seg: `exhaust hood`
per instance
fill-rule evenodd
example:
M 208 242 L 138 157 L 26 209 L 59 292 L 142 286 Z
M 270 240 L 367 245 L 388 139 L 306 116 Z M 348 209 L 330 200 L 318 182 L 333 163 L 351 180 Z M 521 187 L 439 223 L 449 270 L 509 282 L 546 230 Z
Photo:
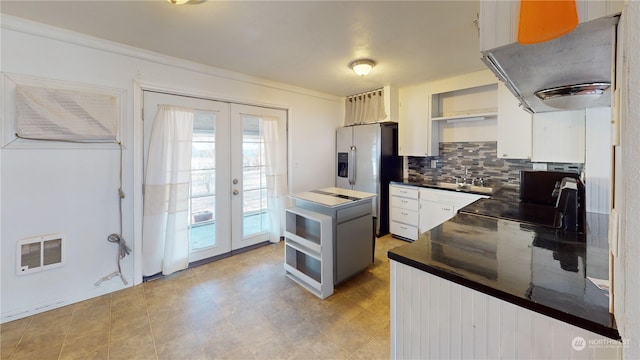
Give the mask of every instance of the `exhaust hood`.
M 562 109 L 583 109 L 589 107 L 600 107 L 611 106 L 610 86 L 613 70 L 615 42 L 615 31 L 620 15 L 613 15 L 593 20 L 579 24 L 573 31 L 555 39 L 537 44 L 525 45 L 514 43 L 483 52 L 482 60 L 506 85 L 519 100 L 525 110 L 531 113 L 555 111 Z

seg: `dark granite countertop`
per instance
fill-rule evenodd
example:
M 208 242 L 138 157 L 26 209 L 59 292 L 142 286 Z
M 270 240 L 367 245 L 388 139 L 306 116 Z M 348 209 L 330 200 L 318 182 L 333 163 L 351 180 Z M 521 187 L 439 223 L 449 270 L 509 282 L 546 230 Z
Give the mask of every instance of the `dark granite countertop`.
M 595 286 L 587 277 L 608 279 L 608 215 L 587 214 L 587 230 L 585 234 L 562 232 L 547 227 L 528 224 L 510 220 L 460 213 L 455 217 L 435 228 L 420 235 L 416 241 L 393 249 L 388 252 L 389 258 L 470 288 L 613 339 L 620 339 L 613 316 L 609 313 L 608 294 Z

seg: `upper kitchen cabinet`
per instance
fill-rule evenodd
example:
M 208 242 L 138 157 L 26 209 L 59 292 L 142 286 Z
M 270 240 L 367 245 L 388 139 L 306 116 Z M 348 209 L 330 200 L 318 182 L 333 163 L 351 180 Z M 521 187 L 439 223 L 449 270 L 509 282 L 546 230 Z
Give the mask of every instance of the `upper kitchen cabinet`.
M 498 106 L 497 129 L 497 157 L 509 159 L 530 159 L 532 150 L 532 115 L 522 109 L 518 101 L 515 97 L 501 81 L 498 85 Z
M 537 162 L 580 163 L 584 163 L 585 159 L 585 110 L 577 110 L 575 111 L 566 111 L 542 113 L 533 114 L 533 134 L 532 161 Z
M 384 102 L 386 113 L 386 118 L 380 121 L 382 122 L 389 121 L 393 121 L 397 122 L 399 118 L 399 88 L 392 86 L 383 86 L 384 96 Z
M 517 42 L 520 1 L 488 0 L 480 0 L 480 6 L 479 22 L 480 30 L 480 51 L 487 51 L 505 45 Z M 621 12 L 624 6 L 624 1 L 605 0 L 601 1 L 583 0 L 576 0 L 579 23 L 599 18 L 604 16 Z
M 428 89 L 423 85 L 402 88 L 399 95 L 400 101 L 398 128 L 399 136 L 399 155 L 404 156 L 429 156 L 429 144 L 428 113 L 429 105 L 427 99 Z

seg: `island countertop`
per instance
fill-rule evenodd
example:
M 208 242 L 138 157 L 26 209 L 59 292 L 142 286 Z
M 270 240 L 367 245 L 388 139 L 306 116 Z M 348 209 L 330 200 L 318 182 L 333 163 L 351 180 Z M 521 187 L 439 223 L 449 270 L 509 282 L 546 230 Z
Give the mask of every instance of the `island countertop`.
M 608 216 L 599 214 L 587 214 L 588 230 L 585 234 L 567 233 L 541 226 L 531 225 L 509 220 L 459 213 L 455 217 L 435 228 L 422 234 L 415 242 L 392 249 L 388 253 L 389 258 L 456 283 L 613 339 L 620 339 L 613 316 L 609 312 L 608 293 L 596 287 L 589 278 L 608 279 Z
M 303 200 L 329 207 L 336 207 L 362 200 L 371 199 L 377 196 L 376 194 L 341 188 L 333 187 L 330 187 L 321 189 L 302 192 L 291 195 L 291 198 L 298 200 Z

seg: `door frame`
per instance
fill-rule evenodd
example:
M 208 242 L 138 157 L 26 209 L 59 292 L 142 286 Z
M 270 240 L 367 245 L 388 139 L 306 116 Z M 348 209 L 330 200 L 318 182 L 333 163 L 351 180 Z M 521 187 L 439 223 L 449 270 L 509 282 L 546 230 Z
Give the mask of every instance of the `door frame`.
M 142 237 L 143 203 L 144 168 L 143 157 L 143 138 L 144 134 L 143 123 L 143 105 L 144 91 L 155 91 L 179 96 L 196 97 L 201 99 L 264 107 L 283 110 L 287 112 L 287 168 L 288 185 L 289 190 L 293 188 L 292 175 L 291 153 L 292 149 L 289 128 L 289 121 L 292 117 L 292 109 L 288 106 L 256 101 L 249 102 L 245 100 L 218 96 L 211 93 L 191 90 L 161 83 L 147 81 L 134 78 L 133 87 L 133 143 L 132 147 L 133 165 L 133 193 L 131 197 L 133 212 L 133 260 L 134 274 L 133 285 L 141 284 L 143 280 L 142 265 Z M 125 183 L 132 180 L 127 179 L 127 172 L 123 173 Z

